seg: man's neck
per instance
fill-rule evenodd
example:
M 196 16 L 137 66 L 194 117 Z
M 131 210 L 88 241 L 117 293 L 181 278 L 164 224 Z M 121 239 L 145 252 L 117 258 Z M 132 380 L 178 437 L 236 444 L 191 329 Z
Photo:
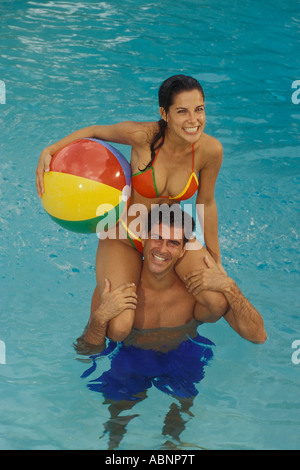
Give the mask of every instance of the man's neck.
M 171 288 L 178 279 L 178 277 L 173 267 L 169 272 L 166 272 L 157 274 L 149 271 L 145 265 L 143 265 L 141 276 L 141 283 L 146 287 L 158 291 L 163 291 Z

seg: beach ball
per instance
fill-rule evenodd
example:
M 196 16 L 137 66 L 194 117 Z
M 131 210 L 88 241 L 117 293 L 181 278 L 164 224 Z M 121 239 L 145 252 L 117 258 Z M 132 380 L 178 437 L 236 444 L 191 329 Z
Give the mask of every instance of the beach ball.
M 88 138 L 76 140 L 62 148 L 53 155 L 50 166 L 50 171 L 44 173 L 44 186 L 45 190 L 42 197 L 42 203 L 46 211 L 56 223 L 68 230 L 83 233 L 98 233 L 114 226 L 126 209 L 130 198 L 131 171 L 129 163 L 119 151 L 109 144 L 100 140 Z

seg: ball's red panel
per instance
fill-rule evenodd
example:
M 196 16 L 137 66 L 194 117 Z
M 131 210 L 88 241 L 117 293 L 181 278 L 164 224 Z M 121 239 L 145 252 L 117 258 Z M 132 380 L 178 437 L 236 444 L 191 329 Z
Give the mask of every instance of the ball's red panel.
M 122 167 L 117 158 L 109 149 L 94 140 L 84 139 L 79 139 L 67 145 L 54 154 L 50 166 L 51 171 L 66 173 L 94 180 L 101 183 L 104 183 L 122 191 L 123 187 L 127 184 Z

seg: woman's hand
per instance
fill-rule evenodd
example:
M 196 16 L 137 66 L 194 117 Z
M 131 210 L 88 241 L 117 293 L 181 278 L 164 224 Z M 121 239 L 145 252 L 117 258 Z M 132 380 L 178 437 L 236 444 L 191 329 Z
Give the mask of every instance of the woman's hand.
M 36 181 L 37 193 L 40 198 L 41 198 L 43 193 L 44 193 L 44 172 L 48 172 L 50 169 L 50 164 L 53 154 L 51 153 L 49 148 L 45 148 L 42 152 L 39 159 L 38 165 L 36 171 Z

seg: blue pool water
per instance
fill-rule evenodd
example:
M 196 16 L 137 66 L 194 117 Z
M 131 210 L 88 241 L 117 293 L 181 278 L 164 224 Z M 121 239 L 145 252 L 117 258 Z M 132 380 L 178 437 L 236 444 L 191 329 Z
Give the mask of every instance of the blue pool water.
M 1 269 L 0 302 L 0 449 L 152 449 L 300 449 L 300 364 L 293 343 L 300 339 L 299 298 L 299 207 L 300 107 L 291 84 L 300 78 L 299 35 L 300 19 L 299 5 L 296 0 L 236 1 L 200 0 L 166 1 L 114 0 L 109 2 L 29 1 L 3 0 L 0 4 L 0 129 L 0 265 Z M 97 370 L 89 378 L 80 377 L 93 364 L 75 353 L 72 343 L 81 333 L 87 321 L 90 299 L 94 286 L 94 263 L 97 237 L 70 233 L 54 224 L 42 208 L 35 191 L 34 174 L 39 154 L 44 147 L 78 128 L 97 123 L 114 123 L 123 120 L 158 120 L 157 89 L 162 80 L 176 73 L 191 74 L 201 81 L 206 95 L 207 132 L 221 141 L 224 148 L 224 161 L 216 188 L 219 217 L 219 235 L 224 267 L 263 316 L 268 336 L 267 342 L 260 347 L 244 341 L 224 322 L 198 327 L 198 333 L 215 344 L 211 361 L 206 365 L 204 377 L 196 386 L 198 392 L 189 409 L 185 409 L 175 397 L 155 387 L 150 387 L 145 398 L 130 409 L 112 411 L 101 393 L 88 389 L 87 383 L 111 367 L 111 355 L 103 356 L 97 362 Z M 125 147 L 121 150 L 128 159 L 131 151 Z M 119 419 L 110 421 L 115 411 Z

